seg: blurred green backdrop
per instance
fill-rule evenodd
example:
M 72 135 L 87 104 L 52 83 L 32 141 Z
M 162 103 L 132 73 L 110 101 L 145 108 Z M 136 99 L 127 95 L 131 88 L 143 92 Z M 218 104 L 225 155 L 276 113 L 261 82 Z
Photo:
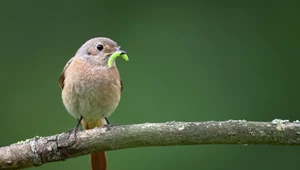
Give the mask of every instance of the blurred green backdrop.
M 61 71 L 65 64 L 85 41 L 93 37 L 104 36 L 112 38 L 127 51 L 130 58 L 129 63 L 119 59 L 118 65 L 124 85 L 122 100 L 118 108 L 110 118 L 111 123 L 130 124 L 150 122 L 183 121 L 196 121 L 242 119 L 260 121 L 270 121 L 276 118 L 295 120 L 299 118 L 300 107 L 299 102 L 300 93 L 299 68 L 299 23 L 300 11 L 297 1 L 236 1 L 159 1 L 155 0 L 149 1 L 100 1 L 19 1 L 0 1 L 0 41 L 1 55 L 0 70 L 1 133 L 0 147 L 14 142 L 36 136 L 46 136 L 62 132 L 75 126 L 76 120 L 67 113 L 61 101 L 58 80 Z M 108 152 L 110 170 L 143 169 L 173 169 L 203 169 L 208 170 L 219 169 L 242 170 L 263 169 L 278 170 L 299 167 L 299 147 L 273 146 L 205 145 L 199 146 L 169 147 L 154 147 L 120 150 Z M 59 169 L 89 169 L 88 155 L 62 162 L 47 164 L 37 168 L 42 170 Z

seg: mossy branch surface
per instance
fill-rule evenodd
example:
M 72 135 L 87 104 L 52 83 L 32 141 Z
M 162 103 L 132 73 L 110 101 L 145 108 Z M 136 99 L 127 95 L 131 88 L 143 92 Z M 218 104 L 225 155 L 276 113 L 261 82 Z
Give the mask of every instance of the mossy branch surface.
M 107 128 L 97 128 L 90 130 L 78 131 L 76 141 L 75 141 L 73 132 L 68 132 L 46 137 L 37 137 L 3 147 L 0 148 L 0 169 L 19 169 L 42 165 L 46 163 L 60 161 L 88 154 L 97 151 L 108 151 L 129 148 L 153 146 L 195 145 L 206 144 L 254 144 L 277 145 L 300 145 L 300 121 L 291 122 L 284 120 L 280 120 L 276 119 L 271 122 L 253 122 L 242 120 L 216 121 L 200 122 L 178 122 L 156 123 L 149 123 L 129 125 L 115 126 Z

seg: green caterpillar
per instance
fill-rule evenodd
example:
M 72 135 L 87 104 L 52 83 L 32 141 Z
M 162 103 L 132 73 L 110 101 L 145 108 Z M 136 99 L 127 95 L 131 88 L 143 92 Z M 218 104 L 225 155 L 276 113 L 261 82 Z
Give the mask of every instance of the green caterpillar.
M 130 60 L 129 59 L 128 56 L 121 51 L 117 51 L 111 55 L 108 61 L 108 66 L 111 67 L 112 67 L 113 63 L 116 59 L 117 57 L 122 56 L 122 58 L 126 61 Z

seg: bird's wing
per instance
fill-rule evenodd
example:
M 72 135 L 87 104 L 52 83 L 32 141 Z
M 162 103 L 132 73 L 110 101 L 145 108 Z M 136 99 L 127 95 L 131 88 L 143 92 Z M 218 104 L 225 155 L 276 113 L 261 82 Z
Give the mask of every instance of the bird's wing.
M 62 90 L 64 87 L 64 83 L 65 77 L 64 73 L 65 71 L 72 62 L 74 59 L 74 57 L 72 57 L 66 64 L 60 76 L 59 81 L 59 85 L 61 88 Z

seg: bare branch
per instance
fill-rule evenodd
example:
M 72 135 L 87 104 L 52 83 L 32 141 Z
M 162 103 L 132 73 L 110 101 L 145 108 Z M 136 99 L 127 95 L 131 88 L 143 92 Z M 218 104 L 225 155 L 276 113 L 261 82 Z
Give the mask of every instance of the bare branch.
M 106 151 L 137 147 L 156 146 L 188 145 L 211 144 L 256 144 L 279 145 L 300 145 L 300 121 L 291 122 L 277 119 L 270 122 L 252 122 L 241 120 L 233 120 L 217 122 L 213 121 L 205 122 L 178 122 L 156 123 L 148 123 L 132 125 L 116 126 L 108 128 L 97 128 L 90 130 L 78 131 L 76 143 L 73 134 L 68 132 L 46 137 L 38 137 L 4 147 L 0 148 L 0 169 L 16 169 L 25 168 L 33 166 L 38 166 L 50 162 L 61 161 L 66 159 L 88 154 L 97 151 Z

